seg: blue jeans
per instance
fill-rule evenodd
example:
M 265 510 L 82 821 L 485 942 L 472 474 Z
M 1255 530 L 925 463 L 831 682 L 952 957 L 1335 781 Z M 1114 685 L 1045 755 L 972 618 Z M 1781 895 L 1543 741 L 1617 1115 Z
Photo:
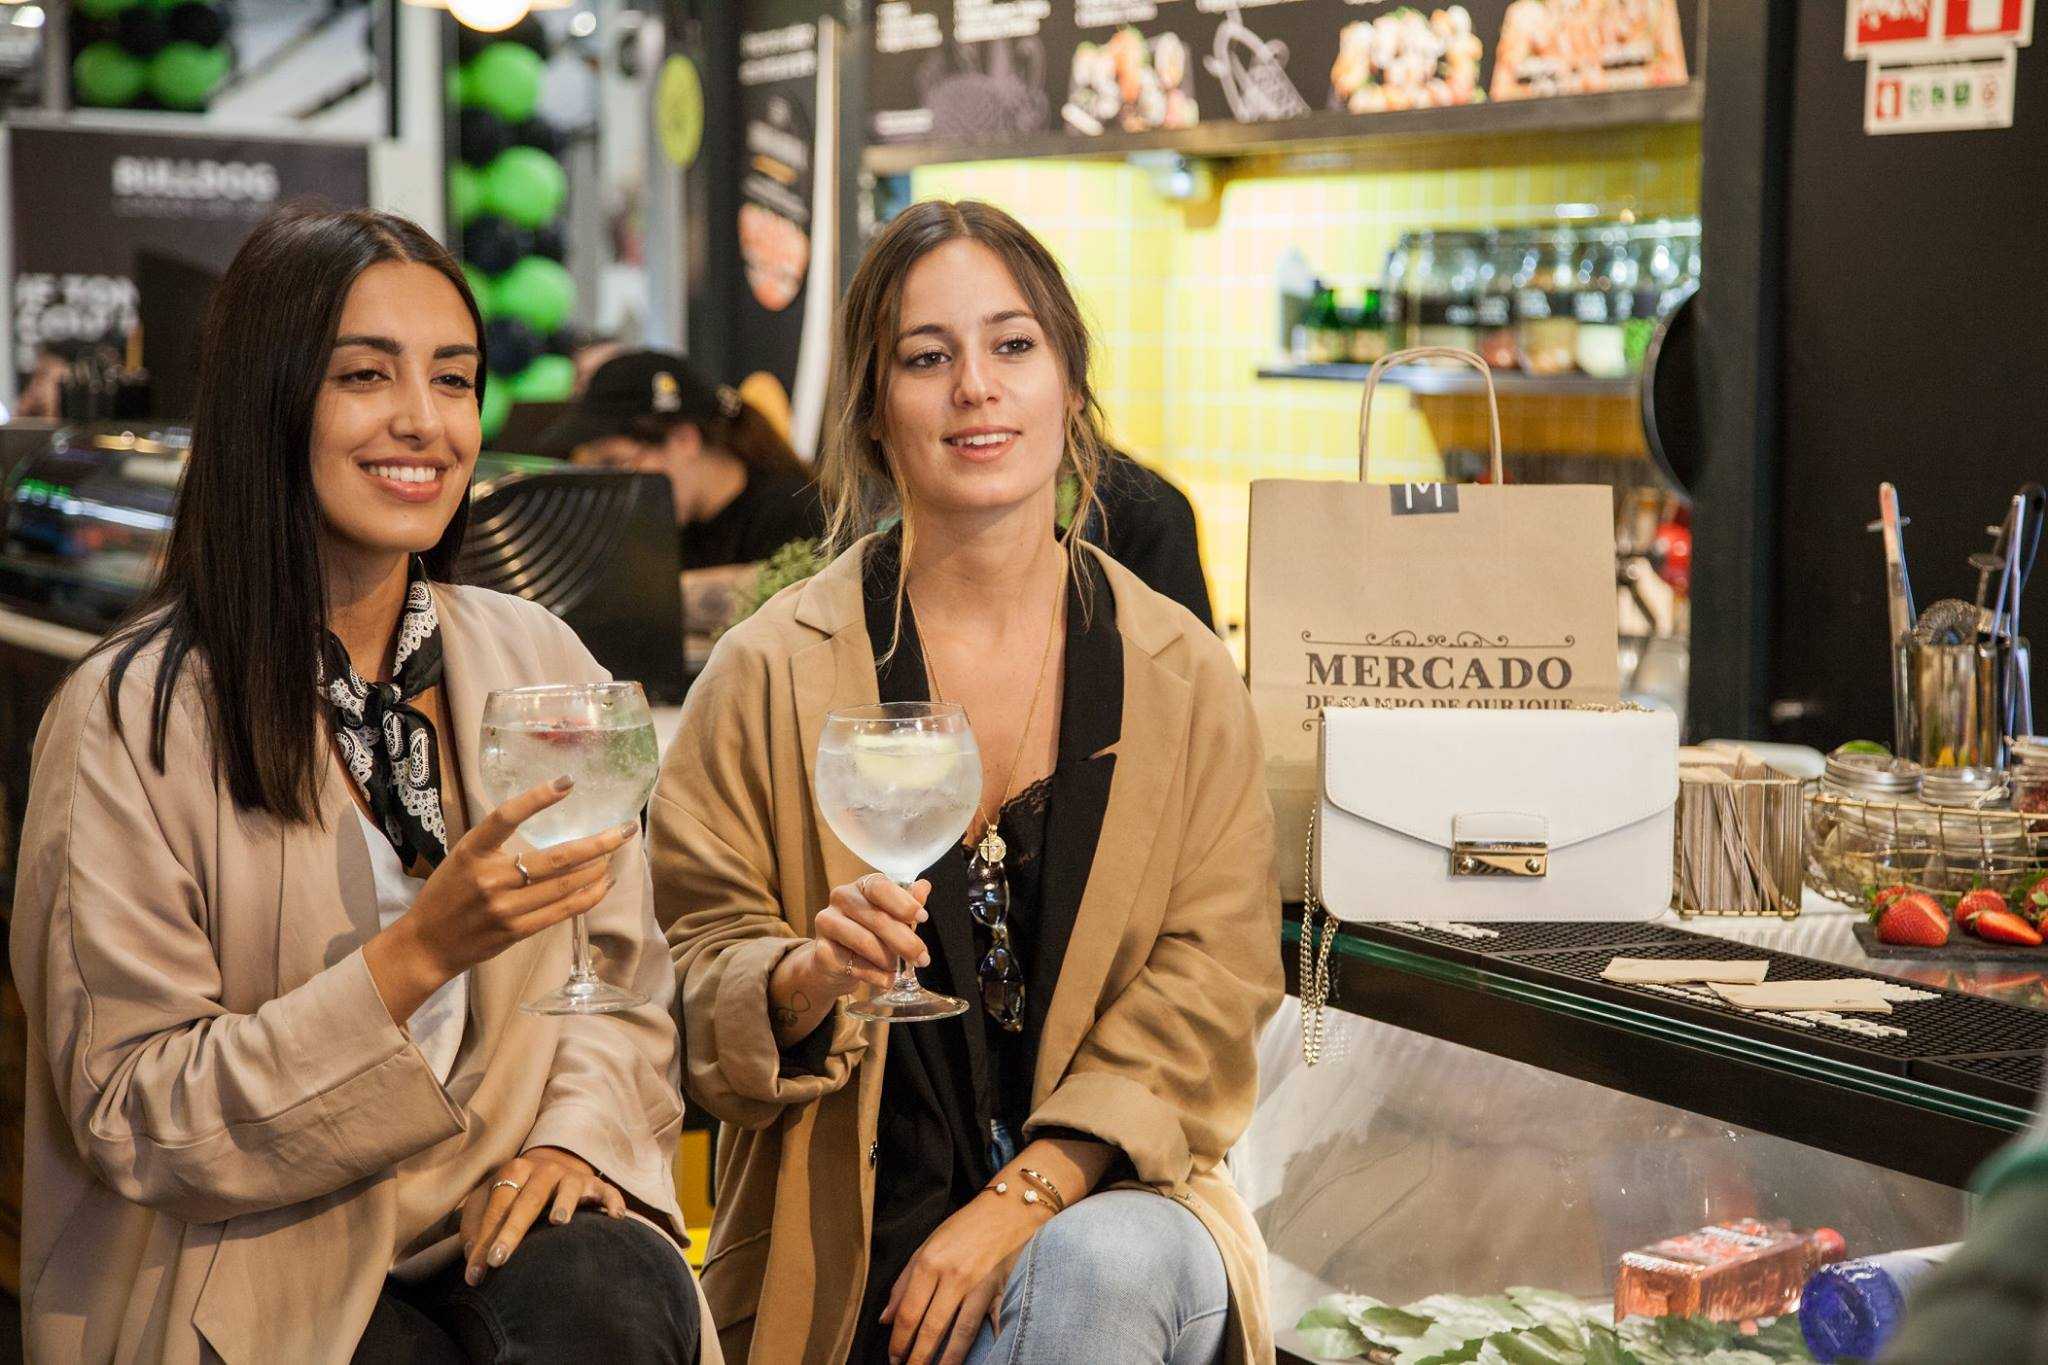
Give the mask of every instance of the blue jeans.
M 358 1365 L 509 1365 L 576 1360 L 655 1365 L 692 1365 L 698 1359 L 699 1307 L 682 1255 L 661 1233 L 639 1222 L 580 1209 L 566 1225 L 538 1221 L 508 1261 L 473 1288 L 464 1283 L 462 1261 L 419 1285 L 388 1284 L 353 1355 Z
M 1122 1365 L 1208 1365 L 1219 1357 L 1227 1319 L 1228 1283 L 1221 1256 L 1209 1232 L 1191 1212 L 1172 1199 L 1144 1190 L 1120 1189 L 1093 1194 L 1054 1218 L 1035 1235 L 1011 1271 L 1002 1303 L 999 1333 L 984 1323 L 966 1365 L 1088 1365 L 1112 1361 Z

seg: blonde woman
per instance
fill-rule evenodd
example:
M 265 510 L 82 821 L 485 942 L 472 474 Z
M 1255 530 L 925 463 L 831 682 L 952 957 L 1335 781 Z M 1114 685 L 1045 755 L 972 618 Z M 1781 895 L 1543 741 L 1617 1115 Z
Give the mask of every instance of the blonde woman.
M 1091 503 L 1105 448 L 1088 379 L 1089 342 L 1072 295 L 1047 251 L 1009 216 L 979 203 L 920 203 L 876 238 L 851 284 L 839 328 L 838 406 L 823 469 L 837 559 L 727 634 L 691 694 L 653 806 L 656 903 L 677 963 L 687 1093 L 722 1119 L 717 1210 L 703 1281 L 728 1356 L 758 1362 L 1235 1362 L 1271 1359 L 1259 1233 L 1222 1166 L 1255 1101 L 1254 1037 L 1281 995 L 1277 896 L 1267 872 L 1272 832 L 1251 705 L 1220 641 L 1185 610 L 1056 526 L 1056 483 L 1070 474 Z M 983 754 L 984 790 L 967 838 L 907 893 L 869 871 L 829 833 L 814 806 L 809 773 L 827 712 L 847 705 L 925 698 L 963 704 Z M 842 1008 L 856 991 L 884 983 L 896 954 L 918 965 L 928 987 L 973 1002 L 959 1020 L 863 1025 Z M 969 916 L 969 882 L 1001 892 Z

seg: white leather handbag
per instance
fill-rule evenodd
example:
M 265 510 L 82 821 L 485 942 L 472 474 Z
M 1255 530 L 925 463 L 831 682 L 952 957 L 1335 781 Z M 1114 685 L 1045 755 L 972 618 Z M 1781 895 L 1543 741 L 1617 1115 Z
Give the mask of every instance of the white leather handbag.
M 1322 716 L 1318 828 L 1312 839 L 1310 883 L 1327 912 L 1344 921 L 1641 920 L 1667 909 L 1673 884 L 1674 822 L 1679 785 L 1677 720 L 1669 712 L 1589 707 L 1559 710 L 1489 710 L 1327 709 Z

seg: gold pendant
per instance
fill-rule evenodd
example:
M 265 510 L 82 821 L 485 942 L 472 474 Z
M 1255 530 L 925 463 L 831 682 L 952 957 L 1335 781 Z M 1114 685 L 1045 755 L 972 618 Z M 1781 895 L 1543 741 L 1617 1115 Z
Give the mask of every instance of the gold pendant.
M 992 821 L 986 828 L 977 846 L 976 855 L 986 865 L 992 866 L 1004 860 L 1008 847 Z

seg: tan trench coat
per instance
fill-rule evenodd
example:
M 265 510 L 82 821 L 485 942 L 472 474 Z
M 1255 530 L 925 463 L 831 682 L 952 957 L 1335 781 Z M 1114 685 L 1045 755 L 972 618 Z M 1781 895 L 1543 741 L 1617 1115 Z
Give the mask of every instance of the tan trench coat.
M 813 805 L 810 772 L 827 710 L 875 701 L 877 687 L 858 574 L 864 541 L 810 581 L 785 591 L 722 640 L 689 698 L 653 804 L 650 829 L 657 909 L 676 957 L 685 1048 L 684 1091 L 721 1119 L 717 1213 L 702 1280 L 729 1357 L 765 1365 L 838 1365 L 850 1348 L 866 1267 L 873 1190 L 872 1153 L 889 1030 L 834 1013 L 832 1050 L 821 1075 L 782 1075 L 765 996 L 768 976 L 836 886 L 868 871 L 824 826 Z M 1087 1131 L 1122 1148 L 1143 1185 L 1185 1204 L 1213 1234 L 1229 1274 L 1232 1308 L 1225 1358 L 1234 1364 L 1272 1360 L 1263 1239 L 1221 1163 L 1250 1118 L 1256 1094 L 1255 1038 L 1282 995 L 1277 891 L 1270 877 L 1272 823 L 1251 702 L 1222 643 L 1187 613 L 1105 558 L 1125 660 L 1122 727 L 1103 829 L 1041 1039 L 1030 1124 Z
M 557 986 L 569 963 L 569 925 L 555 926 L 473 969 L 469 1030 L 446 1088 L 380 1001 L 359 948 L 378 925 L 367 847 L 341 772 L 329 764 L 318 823 L 293 826 L 236 808 L 215 772 L 198 680 L 189 667 L 173 702 L 163 774 L 149 760 L 149 706 L 158 660 L 152 651 L 131 669 L 119 694 L 125 731 L 117 737 L 107 715 L 108 657 L 95 657 L 60 690 L 38 734 L 10 943 L 30 1031 L 23 1283 L 25 1340 L 31 1362 L 347 1362 L 394 1262 L 429 1248 L 442 1265 L 459 1253 L 449 1214 L 499 1164 L 536 1145 L 579 1153 L 680 1239 L 671 1167 L 680 1122 L 671 966 L 659 947 L 639 840 L 618 854 L 618 888 L 589 917 L 612 980 L 631 980 L 653 1003 L 627 1015 L 568 1020 L 521 1013 L 518 1002 Z M 445 693 L 471 826 L 488 811 L 476 754 L 483 699 L 498 686 L 604 677 L 574 634 L 539 607 L 490 592 L 436 587 L 447 667 Z

